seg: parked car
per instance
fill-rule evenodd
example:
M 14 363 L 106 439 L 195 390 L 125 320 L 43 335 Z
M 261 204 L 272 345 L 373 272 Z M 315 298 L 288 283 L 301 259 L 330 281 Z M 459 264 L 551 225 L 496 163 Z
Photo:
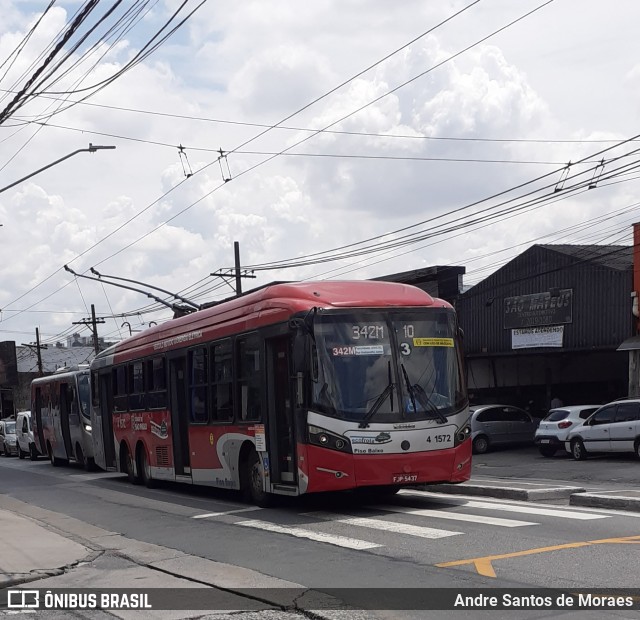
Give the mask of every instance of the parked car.
M 538 447 L 541 454 L 546 457 L 552 457 L 560 449 L 564 450 L 566 439 L 571 430 L 580 424 L 598 409 L 600 405 L 574 405 L 570 406 L 564 406 L 549 410 L 548 414 L 540 423 L 535 433 L 534 442 Z
M 17 413 L 16 420 L 16 432 L 18 448 L 18 455 L 22 460 L 26 455 L 30 456 L 31 460 L 36 460 L 39 454 L 39 453 L 36 447 L 31 422 L 31 411 L 23 411 Z
M 15 432 L 16 428 L 16 423 L 14 419 L 4 419 L 0 421 L 0 452 L 5 456 L 10 456 L 18 453 L 17 440 Z
M 487 452 L 492 446 L 524 443 L 533 441 L 537 423 L 529 413 L 517 407 L 507 405 L 494 404 L 470 407 L 472 414 L 471 419 L 472 441 L 473 451 L 479 454 Z
M 640 399 L 636 398 L 612 402 L 602 406 L 580 425 L 570 431 L 565 441 L 565 449 L 571 453 L 574 459 L 579 460 L 586 458 L 589 453 L 614 452 L 633 452 L 640 459 Z

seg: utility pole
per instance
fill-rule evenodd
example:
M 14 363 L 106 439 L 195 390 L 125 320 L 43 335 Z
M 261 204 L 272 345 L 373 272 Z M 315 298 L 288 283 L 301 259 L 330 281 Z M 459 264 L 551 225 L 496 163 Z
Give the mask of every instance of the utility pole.
M 46 345 L 41 345 L 40 342 L 39 329 L 37 328 L 35 329 L 36 335 L 36 344 L 25 344 L 24 342 L 22 346 L 25 346 L 32 350 L 36 351 L 37 358 L 38 376 L 43 376 L 44 372 L 42 359 L 41 352 L 42 349 L 46 349 L 49 347 Z
M 210 274 L 211 276 L 220 277 L 231 286 L 231 285 L 227 280 L 227 278 L 235 277 L 235 287 L 233 287 L 237 296 L 242 295 L 242 278 L 251 278 L 255 279 L 257 277 L 252 273 L 242 272 L 240 261 L 240 257 L 239 242 L 235 241 L 234 244 L 234 259 L 235 267 L 232 269 L 227 268 L 223 271 L 221 270 Z
M 239 295 L 242 293 L 242 283 L 241 281 L 242 277 L 240 269 L 240 263 L 239 242 L 235 241 L 234 244 L 235 273 L 236 289 L 236 294 Z
M 96 356 L 99 352 L 99 346 L 97 328 L 97 324 L 102 324 L 106 321 L 102 318 L 96 318 L 95 313 L 95 308 L 93 303 L 91 306 L 91 320 L 85 319 L 75 322 L 71 324 L 78 324 L 90 327 L 93 337 L 94 349 Z
M 37 354 L 38 368 L 39 376 L 43 376 L 43 367 L 41 353 L 41 349 L 39 333 L 39 328 L 36 327 L 36 348 Z

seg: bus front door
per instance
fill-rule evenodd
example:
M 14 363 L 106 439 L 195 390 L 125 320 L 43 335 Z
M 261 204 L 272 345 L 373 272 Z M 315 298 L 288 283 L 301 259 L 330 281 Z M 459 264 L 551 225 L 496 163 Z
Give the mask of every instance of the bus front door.
M 66 453 L 66 459 L 74 455 L 71 438 L 70 429 L 70 422 L 69 418 L 71 413 L 71 403 L 73 396 L 73 392 L 69 384 L 62 382 L 60 385 L 60 421 L 61 431 Z
M 189 446 L 187 422 L 186 369 L 186 357 L 180 356 L 169 360 L 171 404 L 171 420 L 174 466 L 176 476 L 190 474 Z
M 111 372 L 101 372 L 98 377 L 99 388 L 100 428 L 102 436 L 102 441 L 96 442 L 94 437 L 94 448 L 97 454 L 103 452 L 104 466 L 105 470 L 112 470 L 116 469 L 116 461 L 113 426 L 113 401 L 112 378 Z M 98 465 L 103 464 L 98 459 Z
M 42 387 L 35 387 L 35 409 L 36 443 L 38 450 L 42 455 L 46 455 L 46 444 L 44 438 L 42 415 L 43 402 Z
M 295 435 L 294 431 L 292 397 L 290 392 L 289 343 L 288 337 L 280 337 L 267 340 L 267 381 L 268 409 L 268 430 L 271 474 L 271 478 L 274 483 L 290 484 L 295 483 L 296 477 Z

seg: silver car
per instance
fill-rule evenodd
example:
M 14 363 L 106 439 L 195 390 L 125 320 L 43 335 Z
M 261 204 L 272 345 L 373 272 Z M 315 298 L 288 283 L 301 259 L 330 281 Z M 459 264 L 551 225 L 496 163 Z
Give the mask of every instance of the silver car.
M 559 407 L 550 410 L 548 414 L 540 423 L 536 431 L 534 438 L 534 442 L 538 447 L 541 454 L 546 457 L 552 457 L 559 450 L 565 450 L 565 442 L 570 432 L 579 425 L 600 407 L 600 405 L 575 405 Z
M 577 460 L 584 460 L 589 453 L 618 452 L 633 452 L 640 460 L 640 399 L 633 398 L 613 402 L 601 407 L 580 425 L 570 431 L 565 442 L 565 448 Z
M 16 430 L 16 422 L 12 419 L 6 419 L 4 420 L 0 420 L 0 452 L 5 456 L 17 455 L 18 453 Z
M 537 425 L 537 421 L 532 418 L 529 413 L 520 408 L 508 405 L 493 404 L 489 405 L 475 406 L 471 408 L 472 415 L 471 419 L 472 441 L 473 451 L 478 454 L 486 453 L 492 446 L 526 443 L 532 442 Z

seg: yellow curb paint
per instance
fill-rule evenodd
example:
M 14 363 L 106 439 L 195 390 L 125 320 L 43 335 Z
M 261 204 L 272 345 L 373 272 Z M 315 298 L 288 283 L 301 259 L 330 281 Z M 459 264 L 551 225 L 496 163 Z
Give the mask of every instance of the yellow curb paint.
M 478 573 L 485 576 L 496 578 L 496 574 L 491 563 L 496 560 L 514 558 L 566 549 L 574 549 L 599 544 L 619 544 L 640 543 L 640 536 L 631 536 L 629 537 L 620 537 L 580 542 L 570 543 L 503 554 L 485 556 L 476 558 L 455 561 L 435 564 L 438 567 L 448 567 L 468 565 L 473 565 Z

